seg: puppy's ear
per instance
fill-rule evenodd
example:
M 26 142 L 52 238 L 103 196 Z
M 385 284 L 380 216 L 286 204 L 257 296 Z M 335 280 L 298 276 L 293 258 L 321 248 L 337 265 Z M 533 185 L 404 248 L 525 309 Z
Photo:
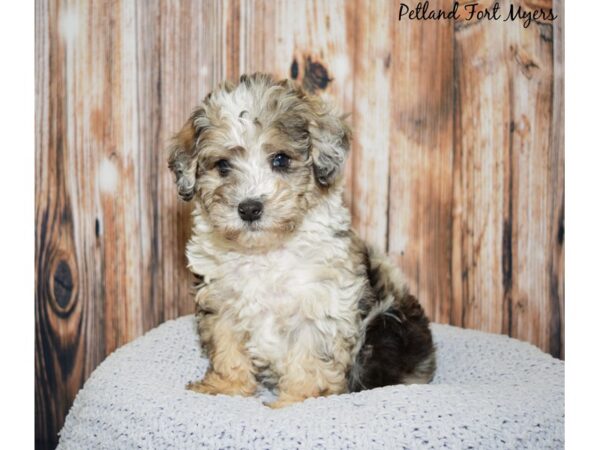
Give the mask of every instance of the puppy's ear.
M 184 125 L 182 129 L 172 138 L 172 142 L 169 148 L 170 152 L 168 163 L 168 167 L 174 172 L 179 196 L 186 201 L 190 201 L 195 195 L 197 188 L 197 170 L 200 136 L 202 132 L 206 127 L 206 117 L 203 109 L 199 107 L 192 115 Z
M 351 134 L 350 126 L 346 122 L 346 116 L 339 116 L 329 110 L 329 108 L 320 100 L 316 106 L 316 113 L 313 120 L 309 123 L 309 130 L 311 137 L 313 151 L 314 171 L 317 182 L 324 187 L 328 187 L 334 184 L 341 175 L 343 166 L 347 158 L 350 146 Z

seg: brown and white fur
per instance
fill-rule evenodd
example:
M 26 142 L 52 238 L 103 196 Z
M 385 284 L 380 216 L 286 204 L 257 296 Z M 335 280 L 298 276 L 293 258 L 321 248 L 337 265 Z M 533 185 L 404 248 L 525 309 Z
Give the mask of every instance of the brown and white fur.
M 200 336 L 212 364 L 202 380 L 187 385 L 190 390 L 208 394 L 253 395 L 260 381 L 277 388 L 279 397 L 270 407 L 279 407 L 311 397 L 361 390 L 390 384 L 430 382 L 435 369 L 435 355 L 428 320 L 417 300 L 410 295 L 398 271 L 366 245 L 350 230 L 350 216 L 342 201 L 342 167 L 349 151 L 350 130 L 343 118 L 333 112 L 320 97 L 311 96 L 287 80 L 276 82 L 266 74 L 242 76 L 238 85 L 224 83 L 206 97 L 174 139 L 169 160 L 181 198 L 195 201 L 192 236 L 186 248 L 190 268 L 200 279 L 196 299 Z M 250 219 L 241 207 L 250 201 L 259 207 Z

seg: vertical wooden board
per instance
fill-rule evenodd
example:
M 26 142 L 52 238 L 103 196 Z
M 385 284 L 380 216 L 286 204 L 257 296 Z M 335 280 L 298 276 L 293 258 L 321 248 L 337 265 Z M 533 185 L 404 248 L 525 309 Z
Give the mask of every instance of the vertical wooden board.
M 118 290 L 125 292 L 125 302 L 119 302 L 118 298 L 113 299 L 118 306 L 119 340 L 116 347 L 123 345 L 143 333 L 143 307 L 142 284 L 145 277 L 142 250 L 144 243 L 141 239 L 141 217 L 147 198 L 147 193 L 140 182 L 146 170 L 139 163 L 142 150 L 139 146 L 138 75 L 136 21 L 136 3 L 124 1 L 112 9 L 115 13 L 114 22 L 113 72 L 112 77 L 112 111 L 114 148 L 110 156 L 119 169 L 118 174 L 118 188 L 114 195 L 115 206 L 118 211 L 119 231 L 117 238 L 121 243 L 117 251 L 125 253 L 120 259 L 124 262 L 118 281 L 124 287 Z
M 100 257 L 95 236 L 95 202 L 93 192 L 95 165 L 94 156 L 87 145 L 90 127 L 86 115 L 86 97 L 81 95 L 81 77 L 88 69 L 80 57 L 89 36 L 87 20 L 90 16 L 87 5 L 74 2 L 40 1 L 36 5 L 37 34 L 37 75 L 36 104 L 38 111 L 36 142 L 36 405 L 36 439 L 43 445 L 52 446 L 56 443 L 58 431 L 77 391 L 90 372 L 104 357 L 104 337 L 101 325 L 103 280 L 95 263 Z
M 223 9 L 222 17 L 223 15 L 223 28 L 222 32 L 223 34 L 221 50 L 222 59 L 224 66 L 224 78 L 230 80 L 235 80 L 239 78 L 240 74 L 240 33 L 241 9 L 240 0 L 228 0 L 230 1 L 220 3 Z
M 196 5 L 191 1 L 183 2 L 178 6 L 184 9 L 198 13 L 188 18 L 190 22 L 190 31 L 200 38 L 193 39 L 187 44 L 197 56 L 197 62 L 210 78 L 210 83 L 206 87 L 206 91 L 201 93 L 201 97 L 196 99 L 197 104 L 219 83 L 227 79 L 231 80 L 237 78 L 239 59 L 238 55 L 239 31 L 239 0 L 227 0 L 218 2 L 195 2 L 201 5 Z M 201 23 L 200 36 L 192 28 L 196 27 Z M 169 32 L 178 33 L 183 30 L 173 29 Z M 186 38 L 182 34 L 181 38 Z
M 119 270 L 126 266 L 125 253 L 122 249 L 123 240 L 107 239 L 102 230 L 111 228 L 116 236 L 123 238 L 125 234 L 121 232 L 123 218 L 119 213 L 119 208 L 111 199 L 119 188 L 119 172 L 120 164 L 113 123 L 110 119 L 115 113 L 115 101 L 111 96 L 111 88 L 120 84 L 114 81 L 115 75 L 111 58 L 118 43 L 113 40 L 93 39 L 92 36 L 120 36 L 120 30 L 113 30 L 112 14 L 118 10 L 118 3 L 99 5 L 93 5 L 77 2 L 62 2 L 59 9 L 60 39 L 65 40 L 67 51 L 64 59 L 66 95 L 63 99 L 67 113 L 65 117 L 67 140 L 65 149 L 69 158 L 65 165 L 69 193 L 74 204 L 76 246 L 82 272 L 86 274 L 81 286 L 88 286 L 82 298 L 86 313 L 82 333 L 87 334 L 85 352 L 85 379 L 106 354 L 107 348 L 112 349 L 125 341 L 129 329 L 128 314 L 110 313 L 117 311 L 129 302 L 127 287 Z M 105 215 L 104 206 L 110 202 L 109 209 L 115 214 Z M 107 281 L 107 274 L 112 275 L 113 284 Z M 71 400 L 80 386 L 76 385 Z
M 554 0 L 553 9 L 559 17 L 553 24 L 553 74 L 552 135 L 551 140 L 552 150 L 551 171 L 550 178 L 554 183 L 551 188 L 552 196 L 552 203 L 551 207 L 552 215 L 552 229 L 549 235 L 552 251 L 552 258 L 549 269 L 551 278 L 550 301 L 551 315 L 549 352 L 556 357 L 565 358 L 565 323 L 564 254 L 564 218 L 565 212 L 564 179 L 565 162 L 564 147 L 564 2 L 560 0 Z
M 160 231 L 160 222 L 163 218 L 158 202 L 160 173 L 167 170 L 165 166 L 164 148 L 159 138 L 161 125 L 160 114 L 160 88 L 161 38 L 163 33 L 160 24 L 161 12 L 159 0 L 135 2 L 135 25 L 126 38 L 136 44 L 135 57 L 129 60 L 129 64 L 135 63 L 136 84 L 132 89 L 136 97 L 137 130 L 135 130 L 137 138 L 135 145 L 138 151 L 137 162 L 139 174 L 137 180 L 139 199 L 138 211 L 139 235 L 134 237 L 141 242 L 139 267 L 141 280 L 140 289 L 140 305 L 142 309 L 142 331 L 146 331 L 165 320 L 165 308 L 173 299 L 163 291 L 164 282 L 161 269 L 163 264 L 161 244 L 158 238 Z
M 352 161 L 352 206 L 353 224 L 358 233 L 370 243 L 381 249 L 387 249 L 387 227 L 390 131 L 390 84 L 392 78 L 388 62 L 392 47 L 391 35 L 393 27 L 397 25 L 395 19 L 394 3 L 385 1 L 373 2 L 357 0 L 354 5 L 354 9 L 361 12 L 355 16 L 355 27 L 353 31 L 355 38 L 353 119 L 354 125 L 354 137 Z
M 138 85 L 138 52 L 136 3 L 130 2 L 90 3 L 87 18 L 87 40 L 80 44 L 75 60 L 80 69 L 76 73 L 77 85 L 74 90 L 76 97 L 81 99 L 81 116 L 84 153 L 95 160 L 94 182 L 81 187 L 79 191 L 99 200 L 96 229 L 103 257 L 105 345 L 108 353 L 143 333 L 145 319 L 150 326 L 155 323 L 152 309 L 147 307 L 145 280 L 149 278 L 145 236 L 142 230 L 146 226 L 144 213 L 147 203 L 151 201 L 146 186 L 141 180 L 145 177 L 146 167 L 142 165 L 139 132 L 140 123 Z M 106 36 L 106 39 L 89 39 L 93 36 Z M 91 187 L 93 191 L 85 191 Z
M 506 177 L 510 153 L 509 130 L 510 114 L 509 95 L 509 79 L 506 64 L 508 56 L 503 36 L 504 22 L 457 22 L 455 26 L 455 67 L 457 108 L 454 135 L 452 264 L 452 279 L 453 299 L 450 314 L 451 323 L 471 328 L 476 328 L 491 332 L 503 332 L 502 316 L 504 292 L 503 279 L 503 235 L 506 194 L 505 189 L 510 182 Z
M 388 252 L 406 275 L 411 289 L 418 297 L 432 320 L 448 323 L 450 319 L 451 289 L 452 187 L 454 96 L 453 36 L 454 30 L 452 22 L 410 21 L 404 19 L 393 24 L 392 49 L 387 61 L 391 75 L 390 136 L 390 155 L 388 229 Z M 444 8 L 445 1 L 430 2 L 431 9 Z M 397 1 L 396 17 L 402 2 Z
M 511 178 L 512 182 L 511 193 L 512 253 L 511 316 L 512 320 L 511 335 L 533 343 L 546 351 L 550 350 L 552 314 L 553 288 L 556 275 L 552 269 L 554 250 L 557 245 L 556 224 L 556 208 L 562 200 L 557 169 L 560 170 L 559 156 L 554 153 L 559 149 L 551 143 L 553 120 L 553 52 L 551 23 L 534 22 L 527 28 L 516 26 L 507 28 L 511 70 L 511 145 L 512 153 Z M 552 7 L 551 0 L 540 5 L 538 1 L 535 6 Z M 527 2 L 523 2 L 523 8 L 529 8 Z
M 77 299 L 73 295 L 73 273 L 75 268 L 72 229 L 61 217 L 70 206 L 61 166 L 65 158 L 62 145 L 64 124 L 50 121 L 50 115 L 61 115 L 63 106 L 50 91 L 50 86 L 60 87 L 64 94 L 64 74 L 57 63 L 64 52 L 64 47 L 53 45 L 53 38 L 58 31 L 55 20 L 56 8 L 47 1 L 37 0 L 36 5 L 36 200 L 36 239 L 35 254 L 36 282 L 35 319 L 36 326 L 35 353 L 36 382 L 35 389 L 36 421 L 35 425 L 36 443 L 55 445 L 57 432 L 61 424 L 61 417 L 69 406 L 65 404 L 68 389 L 62 382 L 63 367 L 60 363 L 61 357 L 68 347 L 75 349 L 80 345 L 79 336 L 71 334 L 66 346 L 62 345 L 67 339 L 61 339 L 61 331 L 68 327 L 77 331 L 81 308 L 73 315 Z M 63 270 L 56 270 L 61 265 Z
M 44 307 L 47 295 L 42 292 L 49 287 L 45 280 L 49 277 L 46 253 L 48 246 L 46 239 L 49 223 L 47 210 L 50 206 L 50 196 L 43 193 L 49 191 L 49 176 L 43 176 L 49 166 L 50 155 L 48 150 L 49 144 L 50 123 L 47 119 L 50 105 L 49 92 L 50 81 L 49 60 L 49 14 L 47 1 L 35 0 L 35 69 L 36 73 L 35 86 L 35 232 L 35 346 L 35 438 L 37 447 L 45 447 L 45 440 L 52 432 L 56 425 L 51 422 L 52 402 L 50 380 L 48 374 L 53 368 L 50 358 L 53 350 L 49 345 Z
M 280 2 L 272 2 L 260 0 L 242 0 L 240 3 L 240 18 L 239 65 L 240 74 L 247 73 L 252 73 L 257 71 L 266 72 L 275 72 L 273 65 L 277 63 L 274 57 L 274 45 L 281 40 L 277 34 L 275 14 L 273 13 Z M 267 54 L 266 43 L 270 44 L 271 52 Z
M 85 277 L 86 290 L 82 300 L 85 305 L 85 320 L 81 331 L 85 336 L 84 381 L 106 355 L 105 298 L 106 293 L 103 230 L 103 219 L 99 190 L 100 160 L 99 155 L 110 143 L 107 125 L 110 121 L 104 115 L 110 113 L 105 92 L 107 63 L 105 58 L 98 64 L 97 55 L 105 56 L 109 51 L 105 41 L 90 38 L 95 32 L 104 33 L 108 23 L 97 16 L 98 12 L 78 2 L 66 2 L 61 5 L 59 21 L 63 23 L 61 38 L 66 39 L 72 49 L 66 57 L 68 84 L 67 94 L 63 101 L 69 105 L 70 116 L 66 118 L 67 125 L 76 138 L 66 149 L 76 162 L 68 164 L 70 185 L 69 192 L 77 198 L 77 214 L 81 216 L 78 221 L 77 248 L 81 249 L 81 262 Z

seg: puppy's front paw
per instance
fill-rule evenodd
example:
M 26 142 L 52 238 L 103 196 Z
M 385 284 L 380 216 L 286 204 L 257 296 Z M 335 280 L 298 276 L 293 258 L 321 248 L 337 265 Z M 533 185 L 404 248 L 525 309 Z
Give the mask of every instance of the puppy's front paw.
M 256 383 L 253 379 L 249 378 L 243 381 L 239 380 L 226 379 L 217 373 L 213 372 L 208 372 L 202 380 L 194 382 L 188 383 L 185 389 L 204 394 L 215 395 L 219 394 L 249 396 L 253 395 L 256 390 Z
M 205 394 L 215 395 L 219 393 L 214 386 L 204 383 L 204 380 L 200 380 L 188 383 L 185 389 L 200 393 Z
M 277 400 L 270 402 L 263 402 L 264 405 L 272 409 L 278 409 L 292 405 L 292 404 L 301 402 L 306 399 L 303 397 L 290 397 L 286 396 L 282 397 L 280 396 Z
M 285 401 L 279 400 L 274 400 L 276 401 L 268 402 L 263 402 L 264 405 L 272 409 L 278 409 L 282 408 L 291 404 L 292 402 Z

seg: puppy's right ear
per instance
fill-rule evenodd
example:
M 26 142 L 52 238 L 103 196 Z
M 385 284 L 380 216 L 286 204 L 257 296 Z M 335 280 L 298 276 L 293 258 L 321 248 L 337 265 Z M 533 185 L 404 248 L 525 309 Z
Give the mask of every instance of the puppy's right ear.
M 180 198 L 186 201 L 190 201 L 194 196 L 197 190 L 197 170 L 200 139 L 200 135 L 207 125 L 204 109 L 199 108 L 191 116 L 180 131 L 173 137 L 172 142 L 169 148 L 170 154 L 168 161 L 168 167 L 172 170 L 175 175 L 178 192 Z

